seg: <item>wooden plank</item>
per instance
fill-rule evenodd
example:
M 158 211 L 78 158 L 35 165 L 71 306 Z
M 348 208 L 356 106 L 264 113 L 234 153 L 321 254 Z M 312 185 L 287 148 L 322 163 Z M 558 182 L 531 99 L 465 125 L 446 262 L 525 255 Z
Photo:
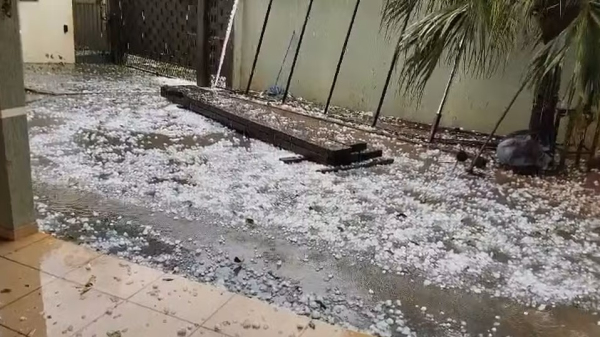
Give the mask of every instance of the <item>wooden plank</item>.
M 220 95 L 218 93 L 194 86 L 163 86 L 160 94 L 175 103 L 179 103 L 193 111 L 214 120 L 247 136 L 299 154 L 308 160 L 327 165 L 337 166 L 350 164 L 357 161 L 365 160 L 381 156 L 383 152 L 375 150 L 367 151 L 368 145 L 363 142 L 346 144 L 316 137 L 308 125 L 301 121 L 296 127 L 306 126 L 306 132 L 300 132 L 296 129 L 289 133 L 280 128 L 286 124 L 277 123 L 273 126 L 252 119 L 257 117 L 252 114 L 245 117 L 243 109 L 237 109 L 235 104 L 226 108 L 212 104 L 213 95 Z M 275 113 L 264 106 L 265 113 Z M 307 139 L 301 137 L 306 135 Z
M 351 161 L 353 162 L 357 162 L 364 161 L 380 157 L 382 157 L 384 151 L 380 150 L 366 150 L 368 151 L 355 152 L 351 154 Z
M 390 158 L 378 158 L 370 161 L 365 162 L 355 163 L 354 164 L 328 168 L 317 170 L 317 172 L 324 173 L 333 173 L 343 171 L 347 171 L 362 168 L 368 168 L 376 166 L 385 165 L 390 165 L 394 163 L 394 159 Z
M 303 156 L 299 155 L 298 156 L 294 156 L 281 158 L 279 160 L 284 163 L 287 164 L 293 164 L 302 162 L 307 160 L 307 158 Z

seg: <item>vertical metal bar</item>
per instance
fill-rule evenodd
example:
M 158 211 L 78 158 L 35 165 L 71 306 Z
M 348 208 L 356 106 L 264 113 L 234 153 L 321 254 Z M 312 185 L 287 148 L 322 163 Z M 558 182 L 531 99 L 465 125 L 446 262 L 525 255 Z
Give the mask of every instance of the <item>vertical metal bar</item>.
M 100 8 L 101 2 L 99 2 L 94 5 L 93 9 L 93 13 L 95 25 L 94 36 L 94 47 L 93 49 L 97 51 L 101 51 L 101 49 L 99 41 L 100 41 L 101 27 Z
M 93 31 L 95 31 L 95 21 L 89 4 L 87 4 L 81 7 L 83 8 L 85 15 L 86 30 L 85 41 L 85 45 L 86 49 L 90 49 L 91 42 L 93 38 Z
M 299 52 L 301 48 L 307 25 L 311 13 L 314 0 L 310 0 L 303 25 L 301 33 L 299 39 L 298 44 L 292 64 L 290 72 L 284 94 L 282 99 L 282 103 L 285 103 L 288 97 L 290 87 L 294 72 L 297 61 L 298 60 Z
M 234 0 L 233 7 L 230 15 L 225 37 L 222 47 L 221 51 L 221 55 L 219 61 L 218 69 L 216 74 L 214 83 L 212 83 L 212 89 L 215 89 L 218 85 L 221 76 L 221 72 L 223 68 L 223 63 L 224 63 L 228 45 L 230 40 L 234 22 L 235 17 L 238 8 L 239 0 Z
M 107 13 L 108 17 L 107 28 L 107 32 L 109 49 L 111 62 L 118 64 L 124 64 L 124 59 L 123 40 L 121 36 L 124 27 L 122 25 L 122 9 L 119 0 L 108 0 L 108 6 Z
M 325 108 L 324 113 L 327 114 L 330 106 L 331 101 L 335 88 L 338 78 L 339 74 L 345 55 L 349 41 L 353 28 L 358 11 L 361 1 L 362 0 L 357 0 L 351 20 L 339 59 L 329 94 Z
M 460 43 L 458 53 L 454 61 L 453 67 L 446 86 L 444 91 L 443 96 L 435 116 L 432 126 L 429 139 L 429 143 L 433 142 L 442 117 L 442 113 L 444 108 L 447 101 L 448 95 L 454 79 L 457 72 L 464 49 L 464 42 L 465 38 L 463 37 Z
M 263 41 L 266 30 L 270 16 L 271 11 L 273 2 L 273 0 L 270 0 L 268 5 L 263 24 L 262 29 L 259 40 L 254 59 L 250 75 L 245 92 L 246 96 L 248 94 L 253 80 L 257 63 L 262 46 Z
M 372 124 L 372 127 L 375 127 L 378 121 L 387 93 L 391 79 L 391 77 L 396 67 L 400 52 L 400 43 L 405 32 L 407 28 L 413 9 L 411 9 L 406 15 L 396 47 L 393 55 L 392 62 L 389 69 L 384 86 Z
M 196 51 L 197 55 L 196 60 L 196 75 L 197 77 L 196 82 L 199 87 L 206 87 L 210 86 L 209 56 L 210 50 L 210 46 L 208 40 L 209 31 L 208 26 L 209 22 L 208 17 L 208 9 L 209 1 L 205 0 L 197 0 L 196 33 Z
M 79 24 L 78 9 L 77 5 L 75 1 L 73 1 L 73 22 L 74 28 L 73 26 L 74 33 L 74 37 L 75 49 L 78 50 L 80 45 L 80 31 L 81 29 Z
M 383 89 L 374 118 L 372 123 L 372 127 L 376 126 L 385 100 L 391 79 L 392 75 L 393 74 L 399 57 L 400 51 L 400 40 L 399 40 L 393 55 L 392 62 L 388 71 L 385 83 Z

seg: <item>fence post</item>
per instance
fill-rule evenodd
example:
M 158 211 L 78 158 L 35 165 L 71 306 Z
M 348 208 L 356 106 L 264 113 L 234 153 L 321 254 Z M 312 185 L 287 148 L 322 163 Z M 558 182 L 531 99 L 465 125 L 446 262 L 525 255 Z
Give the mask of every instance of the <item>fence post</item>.
M 109 0 L 107 11 L 108 22 L 107 24 L 110 54 L 110 61 L 116 64 L 125 64 L 125 51 L 123 46 L 122 29 L 122 11 L 120 7 L 120 0 Z
M 208 10 L 209 0 L 197 0 L 197 22 L 196 43 L 197 57 L 196 61 L 197 85 L 201 87 L 210 87 L 210 78 L 208 61 L 209 43 L 207 36 L 209 30 L 207 26 L 208 24 Z

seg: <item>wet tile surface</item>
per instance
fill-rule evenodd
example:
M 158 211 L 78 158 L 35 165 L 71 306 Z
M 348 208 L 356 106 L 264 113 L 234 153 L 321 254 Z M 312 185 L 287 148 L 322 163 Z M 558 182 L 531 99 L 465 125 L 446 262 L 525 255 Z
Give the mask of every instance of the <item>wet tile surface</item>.
M 0 337 L 18 337 L 23 336 L 13 331 L 7 329 L 1 326 L 0 327 Z
M 0 240 L 0 256 L 3 256 L 41 240 L 50 237 L 46 234 L 42 233 L 37 233 L 30 236 L 17 241 L 6 241 Z
M 53 275 L 61 277 L 73 270 L 87 263 L 91 260 L 99 256 L 99 254 L 80 246 L 50 238 L 48 238 L 30 245 L 6 256 L 7 258 L 37 269 L 44 271 Z
M 201 324 L 203 323 L 229 300 L 233 297 L 233 294 L 221 289 L 196 283 L 179 277 L 166 276 L 159 279 L 143 290 L 131 298 L 130 301 L 168 314 L 194 323 Z
M 299 336 L 310 320 L 305 317 L 300 317 L 286 310 L 276 308 L 262 302 L 237 295 L 235 295 L 228 303 L 218 310 L 216 314 L 209 319 L 203 326 L 207 328 L 216 330 L 230 336 L 257 337 L 266 337 Z
M 130 297 L 152 282 L 158 279 L 163 273 L 153 269 L 138 265 L 133 264 L 117 258 L 106 256 L 102 256 L 67 274 L 65 279 L 83 284 L 89 283 L 93 284 L 92 288 L 125 299 Z
M 133 303 L 124 303 L 116 308 L 111 314 L 107 314 L 103 316 L 95 322 L 74 335 L 80 337 L 105 336 L 158 336 L 179 336 L 184 337 L 190 335 L 198 328 L 192 324 L 140 306 Z
M 282 309 L 278 309 L 260 301 L 232 294 L 222 289 L 202 284 L 108 256 L 98 254 L 86 248 L 51 238 L 44 238 L 0 258 L 0 271 L 9 277 L 0 277 L 0 337 L 33 336 L 39 337 L 86 336 L 136 336 L 249 337 L 290 336 L 299 337 L 304 332 L 306 336 L 361 337 L 365 335 L 347 332 L 324 324 L 318 324 L 315 330 L 305 330 L 309 320 Z
M 0 324 L 7 326 L 26 335 L 40 337 L 49 337 L 71 335 L 77 330 L 82 328 L 111 308 L 118 304 L 118 300 L 94 290 L 84 291 L 83 287 L 74 283 L 58 279 L 37 290 L 0 310 Z
M 16 300 L 37 289 L 41 286 L 55 279 L 53 276 L 40 271 L 17 263 L 0 257 L 0 272 L 2 276 L 0 278 L 0 308 Z
M 348 331 L 339 327 L 323 323 L 318 322 L 314 322 L 315 324 L 314 329 L 308 328 L 302 333 L 301 337 L 371 337 L 368 335 L 352 331 Z
M 229 336 L 219 333 L 204 328 L 200 328 L 190 337 L 229 337 Z

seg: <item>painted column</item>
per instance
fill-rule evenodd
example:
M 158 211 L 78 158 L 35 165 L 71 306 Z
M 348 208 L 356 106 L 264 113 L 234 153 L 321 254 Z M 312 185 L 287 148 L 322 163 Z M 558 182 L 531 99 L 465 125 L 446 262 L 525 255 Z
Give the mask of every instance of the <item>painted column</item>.
M 22 55 L 18 17 L 18 0 L 0 0 L 0 44 L 2 48 L 0 52 L 0 239 L 17 240 L 37 232 L 37 227 L 34 213 L 28 132 L 25 104 Z

